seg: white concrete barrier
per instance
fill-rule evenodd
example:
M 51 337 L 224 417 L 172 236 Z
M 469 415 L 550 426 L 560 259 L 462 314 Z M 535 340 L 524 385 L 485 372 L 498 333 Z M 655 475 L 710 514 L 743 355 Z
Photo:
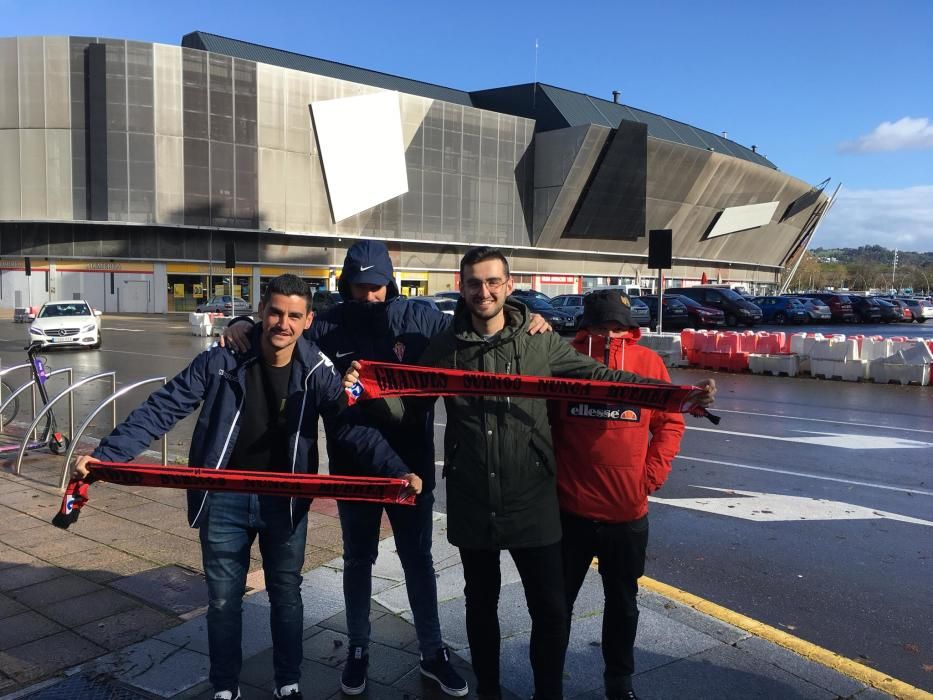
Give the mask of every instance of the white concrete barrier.
M 794 354 L 789 354 L 771 355 L 767 354 L 749 353 L 748 358 L 750 372 L 757 374 L 769 374 L 777 376 L 784 375 L 792 377 L 796 376 L 800 371 L 800 359 L 798 355 Z

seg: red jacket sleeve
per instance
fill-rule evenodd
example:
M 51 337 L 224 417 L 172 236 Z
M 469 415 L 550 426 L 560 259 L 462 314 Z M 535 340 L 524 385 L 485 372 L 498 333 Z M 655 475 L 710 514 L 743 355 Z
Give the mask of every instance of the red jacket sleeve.
M 673 460 L 679 451 L 682 437 L 685 430 L 685 422 L 682 414 L 660 411 L 652 411 L 649 428 L 651 435 L 646 456 L 646 470 L 649 489 L 651 493 L 659 489 L 665 482 L 671 470 Z M 670 377 L 662 361 L 658 358 L 649 376 L 671 382 Z

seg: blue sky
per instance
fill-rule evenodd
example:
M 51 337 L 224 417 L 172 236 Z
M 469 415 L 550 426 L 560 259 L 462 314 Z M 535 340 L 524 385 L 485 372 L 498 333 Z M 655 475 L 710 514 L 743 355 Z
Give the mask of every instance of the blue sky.
M 85 0 L 79 3 L 44 0 L 0 0 L 0 35 L 96 35 L 178 44 L 183 33 L 198 29 L 466 90 L 529 82 L 535 79 L 535 40 L 538 44 L 537 80 L 611 99 L 611 90 L 620 89 L 622 102 L 728 135 L 744 145 L 754 144 L 783 170 L 814 185 L 828 177 L 844 184 L 841 196 L 816 236 L 813 246 L 877 244 L 909 250 L 933 251 L 933 1 L 925 0 L 838 3 L 669 0 L 665 2 L 543 2 L 475 0 L 471 2 L 312 2 L 210 2 Z

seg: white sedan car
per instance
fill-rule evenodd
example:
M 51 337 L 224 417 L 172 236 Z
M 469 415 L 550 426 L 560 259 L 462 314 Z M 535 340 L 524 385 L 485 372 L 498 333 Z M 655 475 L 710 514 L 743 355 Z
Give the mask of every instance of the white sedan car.
M 84 346 L 98 349 L 101 345 L 100 320 L 101 312 L 91 308 L 87 302 L 82 300 L 48 302 L 43 305 L 29 327 L 28 336 L 29 343 L 41 342 L 43 346 Z

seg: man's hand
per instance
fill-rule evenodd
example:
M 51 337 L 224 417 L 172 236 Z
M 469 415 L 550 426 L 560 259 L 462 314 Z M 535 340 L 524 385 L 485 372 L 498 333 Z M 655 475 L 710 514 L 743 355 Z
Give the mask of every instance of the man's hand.
M 227 326 L 220 337 L 219 342 L 220 347 L 227 347 L 228 342 L 233 352 L 244 353 L 250 349 L 249 332 L 252 325 L 245 322 L 238 322 Z
M 359 381 L 359 370 L 361 367 L 360 363 L 356 361 L 352 361 L 344 376 L 343 381 L 343 385 L 346 390 L 354 386 Z
M 421 493 L 423 484 L 421 478 L 417 475 L 413 473 L 409 473 L 401 477 L 408 481 L 409 487 L 405 490 L 409 494 L 417 495 Z
M 529 329 L 528 331 L 529 335 L 534 335 L 553 331 L 551 325 L 539 314 L 532 313 L 529 318 Z
M 77 458 L 72 475 L 72 479 L 83 480 L 90 472 L 87 466 L 88 463 L 96 460 L 89 455 L 83 455 Z
M 690 393 L 687 398 L 687 404 L 693 407 L 708 408 L 713 405 L 717 390 L 715 380 L 711 378 L 700 381 L 695 385 L 700 388 Z

